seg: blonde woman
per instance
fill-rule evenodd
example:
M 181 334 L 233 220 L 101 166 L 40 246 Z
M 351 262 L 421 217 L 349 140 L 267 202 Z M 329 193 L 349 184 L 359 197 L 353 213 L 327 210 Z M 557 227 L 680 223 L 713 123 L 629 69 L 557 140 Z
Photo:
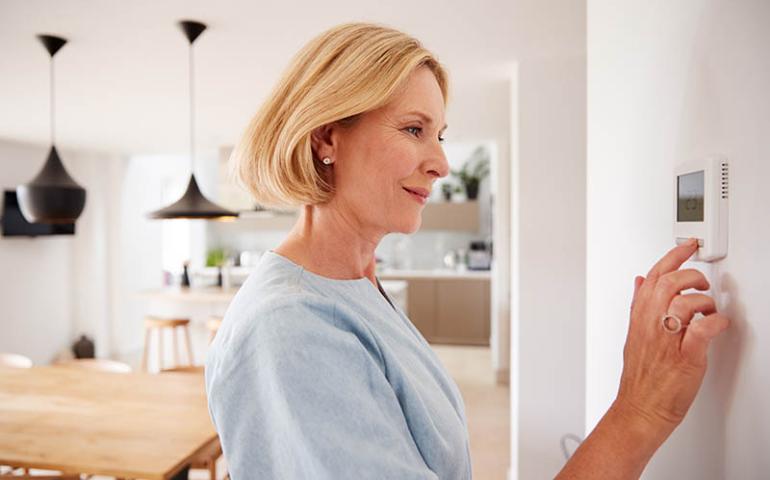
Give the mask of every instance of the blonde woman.
M 266 254 L 232 302 L 206 362 L 206 381 L 210 408 L 233 479 L 470 479 L 471 463 L 463 402 L 457 387 L 430 348 L 403 312 L 389 300 L 375 276 L 375 249 L 383 237 L 391 232 L 412 233 L 419 229 L 423 207 L 435 181 L 449 173 L 442 146 L 448 88 L 446 70 L 418 41 L 396 30 L 368 24 L 346 24 L 319 35 L 300 52 L 264 106 L 253 119 L 235 153 L 240 178 L 261 205 L 303 207 L 297 223 L 281 245 Z M 698 271 L 677 269 L 698 248 L 691 242 L 671 250 L 644 278 L 637 278 L 622 380 L 617 400 L 561 473 L 561 478 L 637 478 L 655 450 L 682 419 L 695 396 L 705 371 L 707 343 L 728 324 L 715 310 L 712 298 L 699 294 L 680 295 L 681 290 L 709 287 Z M 679 331 L 660 319 L 670 313 L 686 327 L 696 311 L 707 316 Z

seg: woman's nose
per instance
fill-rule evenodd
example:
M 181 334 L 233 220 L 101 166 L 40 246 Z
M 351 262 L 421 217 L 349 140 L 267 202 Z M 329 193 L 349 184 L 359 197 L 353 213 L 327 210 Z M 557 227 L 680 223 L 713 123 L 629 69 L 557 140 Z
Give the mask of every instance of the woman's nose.
M 425 163 L 425 169 L 427 174 L 441 178 L 445 177 L 450 173 L 450 168 L 442 146 L 438 141 L 432 148 L 430 155 L 430 160 Z

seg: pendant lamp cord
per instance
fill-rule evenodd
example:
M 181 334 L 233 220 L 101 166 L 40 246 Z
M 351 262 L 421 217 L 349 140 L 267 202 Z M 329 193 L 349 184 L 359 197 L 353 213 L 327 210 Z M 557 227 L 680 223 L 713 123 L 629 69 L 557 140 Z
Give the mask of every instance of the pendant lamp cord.
M 50 106 L 49 104 L 50 112 L 50 142 L 53 147 L 55 144 L 55 120 L 54 122 L 55 114 L 55 94 L 54 83 L 55 85 L 54 76 L 54 59 L 51 55 L 50 62 Z
M 189 51 L 189 89 L 190 133 L 190 166 L 191 174 L 194 174 L 194 150 L 195 146 L 194 141 L 194 117 L 195 113 L 194 106 L 194 85 L 193 80 L 194 72 L 193 45 L 191 41 Z

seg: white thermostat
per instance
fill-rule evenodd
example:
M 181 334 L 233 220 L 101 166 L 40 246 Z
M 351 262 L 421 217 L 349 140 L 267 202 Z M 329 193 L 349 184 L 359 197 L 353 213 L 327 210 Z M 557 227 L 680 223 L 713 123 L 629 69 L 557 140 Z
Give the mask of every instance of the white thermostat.
M 710 262 L 724 258 L 727 254 L 728 232 L 729 170 L 726 158 L 711 157 L 683 164 L 675 170 L 674 181 L 674 235 L 678 245 L 690 238 L 698 239 L 699 248 L 693 259 Z

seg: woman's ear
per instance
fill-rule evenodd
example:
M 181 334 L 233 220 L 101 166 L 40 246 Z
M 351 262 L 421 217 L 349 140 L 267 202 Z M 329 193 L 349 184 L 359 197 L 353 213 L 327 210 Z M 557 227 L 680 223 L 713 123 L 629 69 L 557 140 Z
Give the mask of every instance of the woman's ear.
M 322 159 L 326 157 L 334 158 L 334 143 L 332 137 L 332 132 L 335 127 L 333 124 L 329 124 L 316 128 L 311 134 L 311 147 L 317 159 Z

